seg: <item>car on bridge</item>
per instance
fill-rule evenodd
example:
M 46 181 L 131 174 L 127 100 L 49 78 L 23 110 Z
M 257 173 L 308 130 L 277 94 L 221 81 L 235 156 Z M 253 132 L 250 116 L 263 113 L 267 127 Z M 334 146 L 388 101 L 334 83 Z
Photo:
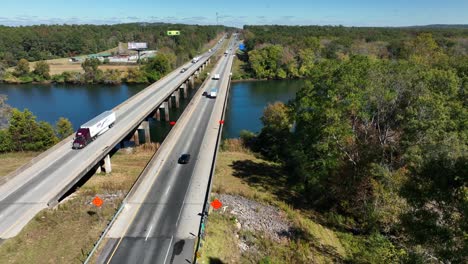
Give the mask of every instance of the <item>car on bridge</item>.
M 180 164 L 188 164 L 190 160 L 190 154 L 183 154 L 179 157 L 178 162 Z
M 181 69 L 180 73 L 183 73 L 188 69 L 184 67 L 184 68 Z

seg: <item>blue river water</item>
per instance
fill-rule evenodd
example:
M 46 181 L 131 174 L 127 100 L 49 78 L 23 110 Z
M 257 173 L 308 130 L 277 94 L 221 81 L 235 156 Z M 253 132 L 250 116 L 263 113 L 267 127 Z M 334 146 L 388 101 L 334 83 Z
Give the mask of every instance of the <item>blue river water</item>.
M 82 124 L 104 111 L 111 109 L 146 87 L 146 85 L 77 85 L 51 84 L 47 85 L 33 84 L 14 85 L 6 84 L 0 84 L 0 94 L 6 94 L 8 98 L 7 103 L 13 107 L 22 110 L 26 108 L 33 112 L 37 119 L 54 124 L 61 117 L 69 118 L 76 130 Z M 259 132 L 261 128 L 260 118 L 266 105 L 278 101 L 286 102 L 294 97 L 298 89 L 303 85 L 303 81 L 297 80 L 285 80 L 283 81 L 250 81 L 233 83 L 226 113 L 223 137 L 228 138 L 238 137 L 241 130 L 249 130 L 255 132 Z M 153 122 L 152 127 L 155 132 L 151 139 L 159 142 L 171 128 L 163 122 Z M 183 109 L 178 110 L 171 110 L 171 116 L 174 112 L 178 117 Z M 187 104 L 188 100 L 181 101 L 182 109 Z

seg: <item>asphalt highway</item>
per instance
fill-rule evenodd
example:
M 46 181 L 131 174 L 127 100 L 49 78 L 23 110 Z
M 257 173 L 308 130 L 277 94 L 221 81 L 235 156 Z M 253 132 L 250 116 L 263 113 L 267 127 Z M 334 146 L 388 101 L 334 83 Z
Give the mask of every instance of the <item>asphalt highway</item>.
M 121 236 L 109 239 L 98 261 L 100 263 L 180 263 L 176 259 L 180 254 L 184 253 L 185 264 L 192 261 L 195 235 L 194 233 L 190 244 L 187 239 L 177 235 L 179 230 L 184 206 L 192 202 L 187 199 L 189 190 L 196 176 L 205 178 L 209 175 L 195 175 L 197 163 L 201 154 L 203 140 L 207 130 L 211 127 L 209 123 L 216 101 L 221 98 L 208 98 L 203 96 L 196 104 L 187 121 L 181 129 L 181 133 L 170 149 L 161 166 L 153 169 L 148 169 L 148 173 L 156 173 L 155 178 L 144 197 L 142 202 L 130 202 L 132 206 L 137 208 L 133 216 L 126 216 L 125 224 L 120 228 L 122 232 Z M 217 66 L 211 73 L 221 73 L 222 78 L 229 78 L 228 65 L 233 60 L 228 56 L 223 56 Z M 208 92 L 212 88 L 218 88 L 222 80 L 209 80 L 202 89 Z M 177 160 L 184 153 L 192 154 L 189 164 L 178 164 Z M 194 230 L 198 229 L 199 220 L 194 225 Z M 206 167 L 211 168 L 211 162 L 206 162 Z M 199 195 L 204 197 L 206 189 Z M 229 45 L 233 45 L 234 39 Z

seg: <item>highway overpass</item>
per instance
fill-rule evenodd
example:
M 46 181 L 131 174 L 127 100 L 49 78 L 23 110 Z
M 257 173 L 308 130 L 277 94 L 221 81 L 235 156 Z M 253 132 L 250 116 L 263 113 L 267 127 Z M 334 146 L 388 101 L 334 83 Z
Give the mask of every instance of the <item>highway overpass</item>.
M 137 183 L 126 198 L 116 220 L 112 225 L 107 235 L 100 256 L 96 258 L 98 263 L 192 263 L 201 220 L 206 208 L 206 201 L 210 180 L 213 175 L 217 150 L 221 134 L 224 113 L 227 100 L 231 69 L 234 51 L 235 39 L 231 39 L 230 54 L 223 56 L 211 73 L 220 73 L 220 80 L 207 80 L 194 97 L 189 105 L 158 151 L 141 174 Z M 189 164 L 178 164 L 177 160 L 182 153 L 188 153 L 192 156 Z M 218 88 L 217 98 L 208 98 L 202 95 L 203 91 L 208 91 L 214 88 Z
M 32 161 L 6 177 L 0 184 L 0 239 L 6 239 L 14 236 L 41 210 L 58 203 L 59 199 L 83 177 L 88 172 L 95 169 L 104 161 L 104 167 L 107 173 L 111 171 L 109 155 L 113 148 L 125 139 L 134 135 L 138 128 L 147 128 L 145 121 L 149 116 L 160 117 L 160 109 L 163 109 L 167 119 L 170 103 L 177 107 L 179 96 L 184 96 L 196 77 L 209 62 L 214 52 L 206 52 L 200 56 L 200 60 L 196 63 L 188 62 L 165 77 L 124 102 L 114 109 L 117 119 L 114 127 L 81 150 L 75 150 L 71 148 L 73 136 L 67 138 L 32 160 Z M 187 68 L 185 72 L 181 73 L 181 68 Z

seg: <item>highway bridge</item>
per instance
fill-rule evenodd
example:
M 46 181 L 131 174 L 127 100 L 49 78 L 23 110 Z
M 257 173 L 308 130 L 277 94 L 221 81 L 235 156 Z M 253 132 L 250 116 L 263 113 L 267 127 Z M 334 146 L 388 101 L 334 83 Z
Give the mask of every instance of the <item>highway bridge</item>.
M 192 101 L 155 155 L 140 176 L 138 181 L 125 200 L 121 212 L 108 233 L 100 255 L 97 259 L 97 263 L 193 263 L 194 257 L 194 250 L 198 238 L 200 223 L 206 212 L 206 202 L 210 187 L 210 181 L 213 175 L 217 150 L 220 140 L 224 114 L 227 100 L 235 42 L 233 38 L 229 45 L 230 53 L 222 57 L 211 73 L 220 73 L 220 80 L 207 80 L 199 90 Z M 189 164 L 178 164 L 178 159 L 182 153 L 188 153 L 192 156 Z M 209 91 L 213 88 L 218 88 L 217 98 L 209 98 L 201 94 L 205 91 Z
M 179 96 L 186 96 L 188 88 L 193 86 L 194 80 L 210 61 L 214 52 L 205 52 L 196 63 L 188 62 L 182 66 L 113 109 L 116 114 L 117 120 L 114 127 L 81 150 L 75 150 L 71 148 L 73 136 L 68 137 L 30 162 L 6 177 L 0 184 L 0 239 L 6 239 L 17 235 L 26 224 L 42 209 L 56 205 L 60 199 L 66 193 L 85 175 L 96 168 L 101 169 L 101 163 L 105 172 L 111 172 L 111 167 L 109 153 L 118 145 L 125 140 L 132 137 L 138 141 L 138 128 L 146 130 L 145 136 L 149 138 L 149 127 L 146 120 L 151 117 L 160 118 L 162 108 L 167 121 L 169 117 L 170 105 L 178 106 Z M 212 49 L 217 50 L 219 43 Z M 186 71 L 180 72 L 183 67 Z M 177 182 L 172 186 L 176 188 Z M 189 142 L 185 138 L 183 142 Z M 190 165 L 183 169 L 189 169 Z M 173 168 L 178 171 L 178 167 Z

